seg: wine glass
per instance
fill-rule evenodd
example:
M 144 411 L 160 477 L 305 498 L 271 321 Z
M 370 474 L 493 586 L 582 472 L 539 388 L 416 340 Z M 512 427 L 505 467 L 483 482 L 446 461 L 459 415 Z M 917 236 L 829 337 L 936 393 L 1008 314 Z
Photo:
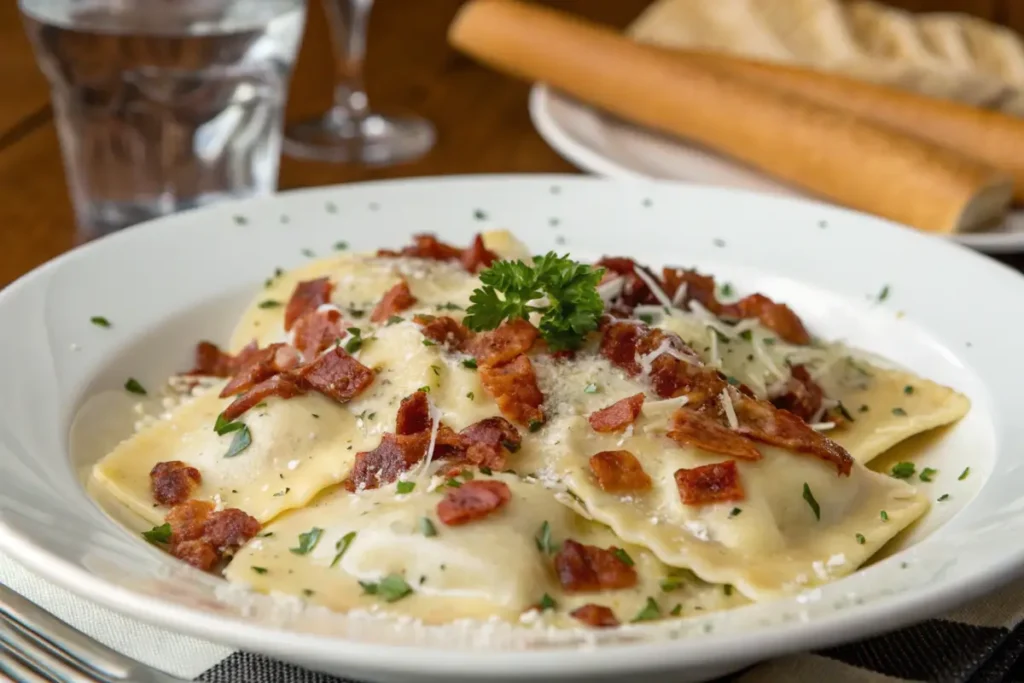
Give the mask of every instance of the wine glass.
M 285 152 L 293 156 L 322 161 L 352 163 L 377 166 L 389 165 L 415 159 L 430 150 L 436 139 L 434 127 L 428 120 L 414 116 L 386 116 L 370 110 L 363 83 L 363 69 L 368 19 L 374 0 L 323 0 L 330 32 L 335 64 L 334 105 L 323 116 L 288 126 L 285 131 Z

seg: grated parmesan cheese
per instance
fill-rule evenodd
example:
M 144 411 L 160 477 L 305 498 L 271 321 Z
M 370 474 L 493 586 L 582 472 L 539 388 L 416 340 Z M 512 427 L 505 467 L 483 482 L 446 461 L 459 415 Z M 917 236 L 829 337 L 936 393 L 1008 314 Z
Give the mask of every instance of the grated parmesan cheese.
M 722 404 L 730 429 L 735 430 L 739 429 L 739 425 L 728 387 L 721 392 Z
M 655 281 L 640 268 L 634 267 L 634 272 L 648 287 L 652 293 L 666 308 L 670 309 L 674 308 L 672 301 Z

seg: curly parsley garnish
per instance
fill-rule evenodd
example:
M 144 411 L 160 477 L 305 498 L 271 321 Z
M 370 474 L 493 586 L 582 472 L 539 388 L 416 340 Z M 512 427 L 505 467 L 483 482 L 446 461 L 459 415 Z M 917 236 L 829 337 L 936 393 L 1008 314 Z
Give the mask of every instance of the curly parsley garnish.
M 521 261 L 499 261 L 479 274 L 483 286 L 473 292 L 464 322 L 471 330 L 480 331 L 495 329 L 505 321 L 520 318 L 527 319 L 531 313 L 541 313 L 539 328 L 541 335 L 553 351 L 579 348 L 587 335 L 597 329 L 599 317 L 603 312 L 603 302 L 596 289 L 605 270 L 574 262 L 566 255 L 561 257 L 550 251 L 547 255 L 534 257 L 532 267 Z M 547 300 L 546 305 L 530 305 L 543 298 Z

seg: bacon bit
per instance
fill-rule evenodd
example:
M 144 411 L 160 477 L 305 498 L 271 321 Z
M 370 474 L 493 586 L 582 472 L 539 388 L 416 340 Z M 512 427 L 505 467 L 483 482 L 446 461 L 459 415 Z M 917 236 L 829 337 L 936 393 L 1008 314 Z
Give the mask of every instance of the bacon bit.
M 619 627 L 620 623 L 614 613 L 609 607 L 590 603 L 573 610 L 569 615 L 588 626 L 599 628 Z
M 728 387 L 728 382 L 717 372 L 709 368 L 690 364 L 664 353 L 652 362 L 650 377 L 651 384 L 655 394 L 662 398 L 671 398 L 685 395 L 688 399 L 687 406 L 693 408 L 699 407 L 718 396 Z
M 641 368 L 636 359 L 637 349 L 641 333 L 641 326 L 628 323 L 613 322 L 605 327 L 600 347 L 600 353 L 614 365 L 622 369 L 633 377 L 641 372 Z
M 350 491 L 373 489 L 395 481 L 400 474 L 409 470 L 423 459 L 429 446 L 429 432 L 421 432 L 416 434 L 400 435 L 385 433 L 379 446 L 372 451 L 357 453 L 354 466 L 345 482 L 345 488 Z
M 494 261 L 498 260 L 498 256 L 486 248 L 481 234 L 477 234 L 471 244 L 461 254 L 461 261 L 464 268 L 470 273 L 474 273 L 483 268 L 490 267 Z
M 459 322 L 449 316 L 438 317 L 426 315 L 416 315 L 413 320 L 421 327 L 421 331 L 424 336 L 452 351 L 463 351 L 474 337 L 473 333 Z
M 257 520 L 240 510 L 231 508 L 215 513 L 213 503 L 196 500 L 190 500 L 173 507 L 165 518 L 172 530 L 170 550 L 172 555 L 204 571 L 212 569 L 223 557 L 225 553 L 233 552 L 260 531 L 261 526 Z
M 272 396 L 276 396 L 283 399 L 289 399 L 306 393 L 306 389 L 294 380 L 292 375 L 278 374 L 252 387 L 244 393 L 236 397 L 234 401 L 225 408 L 222 414 L 226 420 L 234 420 L 258 404 Z
M 818 413 L 824 397 L 824 393 L 820 386 L 813 380 L 804 365 L 796 365 L 791 367 L 791 378 L 786 382 L 786 392 L 770 400 L 778 408 L 786 410 L 796 415 L 806 422 L 810 422 Z
M 596 432 L 615 432 L 624 430 L 635 422 L 641 411 L 646 396 L 642 393 L 625 398 L 593 413 L 587 418 L 591 426 Z
M 522 319 L 516 319 L 504 323 L 494 330 L 478 334 L 469 345 L 468 352 L 475 356 L 479 366 L 495 366 L 504 364 L 529 351 L 539 335 L 539 331 L 529 321 Z
M 243 347 L 235 357 L 235 364 L 236 368 L 246 365 L 251 362 L 254 357 L 261 352 L 257 340 L 253 339 L 244 347 Z
M 742 299 L 736 303 L 723 306 L 720 312 L 725 316 L 741 318 L 756 318 L 766 327 L 777 333 L 781 338 L 790 343 L 800 345 L 810 344 L 811 338 L 799 317 L 785 304 L 780 304 L 761 294 L 753 294 Z
M 680 286 L 686 284 L 686 293 L 678 304 L 679 308 L 686 310 L 689 302 L 695 300 L 711 312 L 717 315 L 720 311 L 722 306 L 716 297 L 716 283 L 712 276 L 703 275 L 694 270 L 665 267 L 663 273 L 664 292 L 671 300 L 675 301 L 675 296 Z
M 210 571 L 221 559 L 215 548 L 210 544 L 201 540 L 193 540 L 170 546 L 171 555 L 202 571 Z
M 607 492 L 629 492 L 646 490 L 650 488 L 652 481 L 650 477 L 644 470 L 640 462 L 631 452 L 623 450 L 603 451 L 591 456 L 589 463 L 591 470 L 597 479 L 601 489 Z
M 200 484 L 202 479 L 199 470 L 181 461 L 158 462 L 150 472 L 151 490 L 156 501 L 162 505 L 175 505 L 185 502 L 190 496 L 194 488 Z
M 241 510 L 234 508 L 228 508 L 221 511 L 212 513 L 203 526 L 203 539 L 222 553 L 236 549 L 240 547 L 260 531 L 261 525 L 257 520 Z
M 342 339 L 348 335 L 342 326 L 342 318 L 339 311 L 331 309 L 322 311 L 312 311 L 305 314 L 298 319 L 293 328 L 294 346 L 299 350 L 306 361 L 311 361 L 336 341 Z
M 682 407 L 673 416 L 672 429 L 666 434 L 669 438 L 684 446 L 691 446 L 708 452 L 757 461 L 762 458 L 762 454 L 749 439 L 723 425 L 710 416 Z
M 739 478 L 735 460 L 730 460 L 689 469 L 680 469 L 675 472 L 675 479 L 683 504 L 697 506 L 719 502 L 740 501 L 746 497 Z
M 170 545 L 174 546 L 186 541 L 197 540 L 202 536 L 205 523 L 215 509 L 213 503 L 193 499 L 173 506 L 164 519 L 171 527 L 172 532 Z
M 294 369 L 300 361 L 297 351 L 293 348 L 283 343 L 274 343 L 262 349 L 243 350 L 244 356 L 239 354 L 240 366 L 236 373 L 219 394 L 222 398 L 234 395 L 250 389 L 259 383 L 272 377 L 277 374 Z
M 473 480 L 464 483 L 458 488 L 450 490 L 445 497 L 437 506 L 437 514 L 441 522 L 449 526 L 462 525 L 489 515 L 509 502 L 511 498 L 511 491 L 505 482 L 490 480 Z
M 516 428 L 507 420 L 501 417 L 491 417 L 470 425 L 460 432 L 461 442 L 466 447 L 465 459 L 471 463 L 496 470 L 505 469 L 507 458 L 506 453 L 519 451 L 521 443 L 521 436 Z
M 426 393 L 422 391 L 417 391 L 402 399 L 396 418 L 396 434 L 401 435 L 415 434 L 421 432 L 429 432 L 432 427 L 432 421 L 429 414 L 429 401 Z
M 315 310 L 324 304 L 329 303 L 334 286 L 328 277 L 324 277 L 298 283 L 286 307 L 284 317 L 284 331 L 290 331 L 295 322 L 304 314 Z
M 479 367 L 479 376 L 483 386 L 496 402 L 501 413 L 513 421 L 525 425 L 544 422 L 544 414 L 540 407 L 544 398 L 537 384 L 536 374 L 529 358 L 525 355 L 519 355 L 513 361 L 497 367 L 485 366 Z
M 561 584 L 564 590 L 570 593 L 620 589 L 632 587 L 638 582 L 636 570 L 617 556 L 615 547 L 604 549 L 594 546 L 584 545 L 572 540 L 566 540 L 555 557 L 555 567 Z
M 636 274 L 635 270 L 643 270 L 654 282 L 658 282 L 657 276 L 648 268 L 638 265 L 632 259 L 624 257 L 604 257 L 596 263 L 594 267 L 602 267 L 623 277 L 625 281 L 619 300 L 622 305 L 630 310 L 638 305 L 647 304 L 658 304 L 659 300 L 651 291 L 647 284 Z
M 237 363 L 235 357 L 223 351 L 216 345 L 208 341 L 200 341 L 196 346 L 194 358 L 194 368 L 185 374 L 192 375 L 200 375 L 226 378 L 234 374 L 237 367 Z
M 415 305 L 417 299 L 412 295 L 407 282 L 403 279 L 386 292 L 371 314 L 370 320 L 375 323 L 382 323 L 392 316 L 397 314 Z
M 840 475 L 849 475 L 853 464 L 853 459 L 843 447 L 822 434 L 810 428 L 805 422 L 795 415 L 785 410 L 775 409 L 772 405 L 741 396 L 732 400 L 739 423 L 739 432 L 759 441 L 801 453 L 809 454 L 834 465 Z
M 358 395 L 372 383 L 375 376 L 374 372 L 355 359 L 339 346 L 321 355 L 314 361 L 300 368 L 296 373 L 302 382 L 320 393 L 340 403 L 345 403 Z

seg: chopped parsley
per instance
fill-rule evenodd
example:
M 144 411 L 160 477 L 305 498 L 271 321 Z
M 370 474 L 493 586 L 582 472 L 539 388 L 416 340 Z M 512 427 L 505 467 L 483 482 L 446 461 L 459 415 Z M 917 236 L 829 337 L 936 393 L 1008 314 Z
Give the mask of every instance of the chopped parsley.
M 908 414 L 907 413 L 903 408 L 899 407 L 895 407 L 891 411 L 893 415 L 898 416 L 905 416 Z
M 528 424 L 528 428 L 529 432 L 533 433 L 539 431 L 543 427 L 543 423 L 539 420 L 531 420 Z
M 864 535 L 860 533 L 856 533 L 855 536 L 857 543 L 861 545 L 865 545 L 866 539 Z
M 552 554 L 558 550 L 558 544 L 553 542 L 551 536 L 551 528 L 549 522 L 545 520 L 542 524 L 534 538 L 537 549 L 541 552 L 547 554 Z
M 218 414 L 214 427 L 215 434 L 222 435 L 239 430 L 246 426 L 243 422 L 237 420 L 233 421 L 230 421 L 225 418 L 223 414 Z
M 466 397 L 471 401 L 475 400 L 475 396 L 474 392 L 470 391 L 471 392 L 467 392 Z
M 882 302 L 886 300 L 889 296 L 890 292 L 890 285 L 886 284 L 879 293 L 877 297 L 877 302 Z
M 613 552 L 616 557 L 626 565 L 631 567 L 635 565 L 635 562 L 627 552 L 627 551 L 621 548 L 616 548 Z
M 463 469 L 458 475 L 467 481 L 472 480 L 474 476 L 472 471 L 468 469 Z
M 656 620 L 661 618 L 662 614 L 659 606 L 653 597 L 648 596 L 645 606 L 637 614 L 632 621 L 633 623 Z
M 227 451 L 223 457 L 230 458 L 238 456 L 251 445 L 251 433 L 247 425 L 243 424 L 240 427 L 235 429 L 235 435 L 231 442 Z
M 491 468 L 490 467 L 481 465 L 478 469 L 482 472 L 481 473 L 489 476 L 493 474 L 493 472 Z
M 958 477 L 958 481 L 962 481 L 964 480 L 969 476 L 970 472 L 970 467 L 966 467 L 963 471 Z
M 424 338 L 421 343 L 425 346 L 432 347 L 437 345 L 436 342 L 426 338 Z
M 855 421 L 852 415 L 847 409 L 844 404 L 840 402 L 837 407 L 839 411 L 843 418 L 850 422 L 855 422 Z
M 437 306 L 437 310 L 463 310 L 461 306 L 452 302 L 446 302 Z
M 418 388 L 417 391 L 428 393 L 430 392 L 430 387 L 429 385 L 425 385 Z
M 305 588 L 301 590 L 303 591 L 302 592 L 305 597 L 310 597 L 314 595 L 315 593 L 316 592 L 311 589 Z
M 264 567 L 256 566 L 251 566 L 251 570 L 256 573 L 262 575 L 267 573 L 268 569 Z
M 390 326 L 404 321 L 403 317 L 396 315 L 391 315 L 387 320 L 385 325 Z
M 483 285 L 472 293 L 464 324 L 474 331 L 493 330 L 506 320 L 528 319 L 531 313 L 541 313 L 538 330 L 553 352 L 581 347 L 586 336 L 597 329 L 598 321 L 604 310 L 604 304 L 596 289 L 605 269 L 574 262 L 567 255 L 559 257 L 554 251 L 545 255 L 534 257 L 532 266 L 520 261 L 498 261 L 478 275 Z M 537 306 L 530 303 L 545 297 L 548 305 Z
M 645 314 L 640 314 L 636 317 L 646 324 L 650 325 L 654 323 L 654 318 L 652 314 L 643 313 Z
M 280 301 L 269 299 L 261 301 L 258 305 L 258 308 L 263 309 L 271 309 L 280 307 L 282 305 Z
M 477 369 L 478 365 L 475 358 L 470 358 L 464 359 L 461 363 L 463 367 L 470 369 Z
M 672 616 L 680 616 L 682 609 L 682 603 L 675 605 L 669 613 Z
M 419 519 L 419 529 L 425 537 L 433 537 L 437 535 L 436 527 L 430 519 L 424 516 Z
M 815 514 L 816 520 L 820 521 L 820 507 L 813 494 L 808 484 L 805 482 L 803 485 L 803 492 L 802 496 Z
M 124 386 L 124 387 L 128 392 L 140 395 L 148 395 L 146 390 L 135 378 L 128 378 Z
M 557 607 L 557 603 L 549 594 L 545 593 L 542 597 L 538 604 L 539 609 L 542 611 L 552 610 Z
M 100 327 L 107 328 L 111 327 L 111 323 L 106 317 L 100 316 L 94 316 L 90 318 L 90 322 L 94 325 Z
M 938 470 L 931 468 L 925 467 L 921 472 L 919 476 L 920 480 L 926 482 L 932 482 L 935 474 L 937 474 Z
M 344 241 L 337 241 L 333 246 L 334 250 L 338 251 L 342 251 L 347 250 L 349 246 L 348 242 Z
M 357 535 L 357 531 L 353 531 L 347 533 L 338 540 L 335 545 L 336 553 L 331 563 L 330 567 L 335 567 L 340 561 Z
M 938 502 L 944 502 L 950 498 L 950 494 L 944 494 L 937 498 Z
M 431 365 L 430 367 L 433 372 L 436 376 L 440 376 L 441 372 L 441 367 L 437 365 Z
M 593 394 L 598 393 L 598 385 L 592 382 L 588 384 L 584 387 L 583 392 L 589 394 Z
M 729 514 L 729 518 L 734 518 L 742 513 L 742 509 L 738 507 L 733 507 Z
M 889 517 L 887 511 L 883 510 L 880 513 L 880 519 L 884 522 L 885 522 L 889 521 Z
M 299 543 L 298 547 L 288 549 L 294 554 L 299 555 L 305 555 L 312 551 L 318 543 L 323 533 L 323 529 L 318 527 L 313 527 L 307 532 L 299 534 Z
M 403 577 L 397 574 L 390 574 L 378 582 L 358 581 L 366 594 L 377 595 L 384 599 L 387 602 L 395 602 L 403 598 L 412 593 L 412 589 L 408 584 Z
M 659 582 L 660 587 L 663 592 L 671 592 L 680 588 L 683 584 L 682 577 L 670 576 L 663 579 Z
M 732 285 L 729 283 L 723 283 L 720 288 L 721 295 L 725 297 L 729 297 L 733 295 L 734 291 Z
M 733 593 L 733 586 L 730 584 L 724 584 L 723 587 L 723 592 L 725 596 L 731 596 Z
M 454 488 L 459 488 L 463 485 L 459 480 L 454 477 L 451 477 L 446 480 L 446 486 Z
M 911 462 L 900 462 L 892 467 L 891 476 L 901 479 L 906 479 L 911 477 L 915 472 L 915 465 Z
M 344 345 L 344 350 L 350 354 L 356 352 L 362 347 L 363 341 L 360 328 L 355 327 L 351 327 L 346 330 L 351 336 L 349 340 Z
M 396 485 L 396 492 L 399 494 L 406 494 L 410 493 L 414 490 L 415 486 L 415 482 L 409 481 L 399 481 Z
M 148 542 L 166 544 L 171 540 L 172 534 L 172 530 L 169 522 L 162 525 L 154 527 L 148 531 L 143 532 L 142 535 Z
M 914 391 L 914 387 L 910 385 L 906 385 L 903 390 L 903 393 L 907 395 L 911 395 Z

